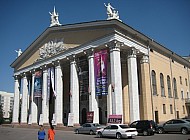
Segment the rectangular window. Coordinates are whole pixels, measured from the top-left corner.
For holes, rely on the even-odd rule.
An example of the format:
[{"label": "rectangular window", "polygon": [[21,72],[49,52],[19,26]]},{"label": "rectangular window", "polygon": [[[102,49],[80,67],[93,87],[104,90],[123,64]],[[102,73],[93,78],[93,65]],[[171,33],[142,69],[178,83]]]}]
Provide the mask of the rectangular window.
[{"label": "rectangular window", "polygon": [[166,114],[166,106],[167,105],[163,104],[163,114]]},{"label": "rectangular window", "polygon": [[173,114],[173,108],[171,103],[170,106],[170,114]]},{"label": "rectangular window", "polygon": [[182,108],[183,106],[183,114],[185,114],[185,108],[183,104]]},{"label": "rectangular window", "polygon": [[180,83],[182,86],[182,77],[180,75]]},{"label": "rectangular window", "polygon": [[186,86],[188,86],[187,77],[185,80]]},{"label": "rectangular window", "polygon": [[182,90],[181,93],[181,98],[184,99],[184,94]]}]

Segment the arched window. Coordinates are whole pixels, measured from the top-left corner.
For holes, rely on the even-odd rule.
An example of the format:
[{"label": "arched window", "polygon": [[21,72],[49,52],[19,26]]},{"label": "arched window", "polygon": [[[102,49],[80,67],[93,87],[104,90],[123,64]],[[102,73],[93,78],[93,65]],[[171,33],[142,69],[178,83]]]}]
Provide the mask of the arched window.
[{"label": "arched window", "polygon": [[168,92],[168,97],[171,98],[172,98],[171,89],[171,83],[170,78],[171,77],[167,76],[167,80]]},{"label": "arched window", "polygon": [[162,73],[160,73],[160,82],[161,92],[161,96],[164,97],[165,97],[165,93],[164,84],[164,77]]},{"label": "arched window", "polygon": [[154,70],[153,69],[151,75],[152,73],[152,83],[153,95],[157,95],[157,89],[156,78],[156,74]]},{"label": "arched window", "polygon": [[174,90],[174,97],[177,98],[178,98],[177,89],[177,83],[175,78],[173,78]]}]

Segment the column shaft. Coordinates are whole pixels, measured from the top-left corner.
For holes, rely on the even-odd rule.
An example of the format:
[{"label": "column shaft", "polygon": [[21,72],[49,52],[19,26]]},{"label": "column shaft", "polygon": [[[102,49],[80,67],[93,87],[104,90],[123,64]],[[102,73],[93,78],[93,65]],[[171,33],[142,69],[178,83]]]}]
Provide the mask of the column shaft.
[{"label": "column shaft", "polygon": [[22,93],[22,99],[21,114],[21,124],[26,124],[27,122],[27,118],[28,112],[27,108],[28,94],[28,83],[26,75],[24,75],[24,77],[22,79],[22,91],[21,89]]},{"label": "column shaft", "polygon": [[42,95],[42,108],[43,120],[43,124],[48,124],[49,122],[48,117],[49,119],[49,102],[47,100],[47,76],[48,74],[46,66],[43,70],[43,80]]},{"label": "column shaft", "polygon": [[60,64],[58,64],[55,68],[55,90],[56,94],[55,105],[55,110],[56,120],[56,124],[63,124],[63,120],[62,122],[63,118],[63,85],[62,76],[62,72]]},{"label": "column shaft", "polygon": [[130,51],[129,49],[128,60],[128,74],[129,86],[129,90],[130,106],[130,121],[132,122],[140,119],[139,106],[139,96],[138,83],[137,66],[136,51],[133,47]]},{"label": "column shaft", "polygon": [[70,112],[73,113],[74,116],[73,121],[74,125],[78,125],[79,123],[79,82],[77,73],[76,64],[75,60],[71,60],[70,65]]},{"label": "column shaft", "polygon": [[94,58],[93,49],[92,52],[91,50],[88,51],[91,51],[91,52],[88,53],[89,70],[89,92],[90,90],[89,97],[89,111],[93,111],[94,113],[93,123],[99,123],[99,115],[98,102],[98,98],[95,94],[95,83],[94,68]]},{"label": "column shaft", "polygon": [[15,124],[19,123],[18,117],[19,119],[19,112],[20,100],[19,96],[20,98],[19,84],[17,76],[15,76],[15,80],[14,91],[14,99],[13,114],[12,123]]}]

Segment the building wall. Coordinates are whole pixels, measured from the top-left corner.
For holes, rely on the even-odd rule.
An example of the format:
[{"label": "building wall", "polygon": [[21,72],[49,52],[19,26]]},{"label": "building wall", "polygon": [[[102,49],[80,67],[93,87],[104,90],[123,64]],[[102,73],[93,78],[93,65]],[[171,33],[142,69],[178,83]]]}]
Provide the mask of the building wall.
[{"label": "building wall", "polygon": [[[185,98],[187,98],[187,92],[189,92],[189,90],[188,69],[181,64],[163,55],[163,53],[159,53],[154,50],[153,52],[150,52],[150,71],[154,70],[156,74],[157,91],[157,95],[153,95],[153,108],[154,114],[155,116],[155,111],[158,111],[158,115],[159,123],[161,123],[167,120],[175,118],[182,118],[188,116],[185,102]],[[162,72],[164,79],[164,86],[165,96],[162,96],[161,94],[160,75]],[[169,76],[170,77],[171,87],[172,98],[169,97],[168,94],[167,76]],[[174,99],[174,91],[173,78],[175,78],[177,83],[177,91],[178,97]],[[185,79],[187,79],[188,83],[186,86]],[[180,78],[181,76],[182,83],[180,83]],[[181,91],[183,91],[183,96],[181,95]],[[166,110],[164,113],[164,105]],[[172,107],[172,112],[171,109],[171,105]]]}]

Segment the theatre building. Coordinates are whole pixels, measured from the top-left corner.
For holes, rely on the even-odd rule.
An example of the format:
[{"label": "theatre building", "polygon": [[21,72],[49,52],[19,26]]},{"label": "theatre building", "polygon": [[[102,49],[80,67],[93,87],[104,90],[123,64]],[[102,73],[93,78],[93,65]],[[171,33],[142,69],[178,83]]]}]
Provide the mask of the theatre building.
[{"label": "theatre building", "polygon": [[73,126],[85,123],[88,119],[87,114],[92,113],[93,123],[107,124],[109,116],[121,116],[123,123],[129,123],[138,120],[150,119],[160,123],[173,118],[181,118],[189,116],[190,112],[190,62],[143,34],[124,23],[116,19],[110,19],[108,20],[96,21],[72,24],[64,25],[54,25],[46,29],[11,65],[14,70],[15,87],[14,93],[13,124],[28,124],[35,125],[39,124],[43,125],[51,123],[58,126],[65,125],[69,125]]}]

